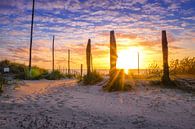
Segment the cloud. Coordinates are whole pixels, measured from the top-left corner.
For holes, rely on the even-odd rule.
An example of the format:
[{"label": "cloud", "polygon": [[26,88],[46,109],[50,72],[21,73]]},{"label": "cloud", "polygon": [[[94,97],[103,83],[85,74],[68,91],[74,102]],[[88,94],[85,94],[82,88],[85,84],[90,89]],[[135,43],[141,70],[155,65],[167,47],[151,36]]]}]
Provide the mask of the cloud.
[{"label": "cloud", "polygon": [[[102,60],[107,61],[107,57],[109,52],[109,30],[115,30],[118,48],[121,50],[130,47],[135,47],[139,46],[145,48],[146,51],[154,54],[154,55],[161,51],[161,30],[167,30],[167,35],[171,50],[174,52],[178,51],[182,52],[186,49],[195,49],[194,42],[195,41],[194,36],[195,28],[193,20],[195,20],[193,15],[195,11],[193,8],[185,8],[183,7],[193,2],[189,0],[171,0],[157,1],[153,2],[146,0],[87,0],[83,1],[75,0],[36,0],[35,7],[35,12],[33,40],[33,59],[37,61],[40,60],[39,65],[43,62],[46,61],[50,67],[49,62],[51,55],[51,50],[52,36],[55,35],[55,47],[57,55],[57,59],[62,65],[65,58],[66,60],[66,53],[69,48],[72,53],[72,59],[76,60],[77,65],[85,61],[85,49],[88,38],[91,38],[92,42],[93,54],[98,56],[94,56],[94,60]],[[28,56],[30,37],[31,12],[32,8],[32,1],[20,0],[17,1],[13,0],[0,0],[0,47],[0,54],[5,57],[12,55],[14,51],[17,52],[17,59],[24,57],[27,62]]]}]

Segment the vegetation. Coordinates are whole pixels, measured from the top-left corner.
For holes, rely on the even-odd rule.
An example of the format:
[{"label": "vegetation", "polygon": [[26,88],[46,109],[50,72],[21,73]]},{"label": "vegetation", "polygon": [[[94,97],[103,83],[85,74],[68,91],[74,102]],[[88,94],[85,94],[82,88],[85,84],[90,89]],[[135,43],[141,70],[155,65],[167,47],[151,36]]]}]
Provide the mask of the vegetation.
[{"label": "vegetation", "polygon": [[132,90],[132,84],[133,86],[132,81],[128,76],[124,74],[124,70],[119,69],[121,70],[116,70],[116,74],[115,72],[112,76],[115,76],[111,78],[113,78],[113,80],[109,79],[108,83],[102,88],[106,91],[112,92],[115,91],[127,91]]},{"label": "vegetation", "polygon": [[171,60],[170,65],[170,74],[174,75],[177,74],[195,74],[195,57],[190,58],[188,57],[184,58],[180,60],[178,59],[174,60]]},{"label": "vegetation", "polygon": [[7,60],[4,60],[0,62],[0,69],[3,74],[3,69],[4,67],[8,67],[10,68],[10,72],[8,73],[13,74],[14,74],[17,79],[39,79],[43,78],[43,75],[47,74],[47,70],[39,68],[35,66],[31,68],[31,72],[29,72],[28,66],[23,65],[25,64],[14,63]]},{"label": "vegetation", "polygon": [[17,79],[26,79],[24,80],[28,79],[35,80],[43,79],[46,78],[44,79],[55,80],[65,78],[72,78],[77,76],[73,74],[66,74],[66,75],[62,73],[58,70],[56,70],[53,72],[49,73],[48,70],[43,69],[36,66],[31,67],[31,71],[29,71],[29,67],[23,64],[15,63],[11,62],[7,60],[4,60],[0,62],[0,72],[3,73],[3,68],[8,67],[10,68],[10,70],[9,74],[15,75],[13,76]]},{"label": "vegetation", "polygon": [[83,79],[83,83],[86,85],[92,85],[97,83],[103,80],[103,78],[95,69],[94,71],[89,73],[88,75],[84,75]]},{"label": "vegetation", "polygon": [[[185,57],[185,58],[178,60],[180,59],[171,60],[169,64],[170,72],[171,75],[186,74],[195,74],[195,57],[189,58],[190,57]],[[153,76],[157,77],[161,77],[162,75],[162,70],[158,64],[157,63],[153,63],[149,65],[147,69],[147,74],[149,77],[153,77]]]},{"label": "vegetation", "polygon": [[54,71],[48,74],[47,74],[45,78],[49,80],[55,80],[60,79],[65,77],[64,73],[63,75],[59,70],[54,70]]},{"label": "vegetation", "polygon": [[160,69],[160,67],[157,63],[153,62],[155,63],[149,64],[149,65],[146,72],[148,78],[149,77],[154,77],[158,78],[162,76],[162,69]]},{"label": "vegetation", "polygon": [[[171,60],[169,64],[170,72],[171,77],[173,81],[171,81],[169,85],[175,86],[176,85],[175,80],[178,76],[186,78],[184,77],[193,77],[194,79],[195,71],[195,57],[189,58],[190,57],[185,57],[185,58],[178,60],[180,59]],[[158,64],[154,63],[152,64],[150,64],[147,71],[147,79],[149,79],[150,84],[153,85],[161,85],[162,81],[161,83],[160,77],[162,76],[162,71],[159,66]]]},{"label": "vegetation", "polygon": [[48,73],[48,71],[37,67],[32,67],[30,72],[28,68],[27,67],[24,71],[24,78],[21,79],[28,79],[37,80],[42,79],[46,77]]}]

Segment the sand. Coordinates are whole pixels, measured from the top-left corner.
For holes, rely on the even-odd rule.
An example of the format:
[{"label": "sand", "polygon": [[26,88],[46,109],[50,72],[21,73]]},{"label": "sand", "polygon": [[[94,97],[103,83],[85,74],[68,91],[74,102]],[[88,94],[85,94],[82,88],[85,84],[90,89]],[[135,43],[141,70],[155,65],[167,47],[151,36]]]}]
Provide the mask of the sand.
[{"label": "sand", "polygon": [[195,98],[194,94],[185,92],[177,89],[165,89],[158,87],[145,86],[145,83],[141,82],[139,86],[130,92],[117,92],[109,93],[101,91],[101,86],[98,85],[94,86],[79,86],[76,80],[72,79],[64,79],[66,80],[50,81],[46,80],[34,81],[24,81],[17,86],[14,90],[7,90],[0,98],[0,129],[74,129],[195,129]]}]

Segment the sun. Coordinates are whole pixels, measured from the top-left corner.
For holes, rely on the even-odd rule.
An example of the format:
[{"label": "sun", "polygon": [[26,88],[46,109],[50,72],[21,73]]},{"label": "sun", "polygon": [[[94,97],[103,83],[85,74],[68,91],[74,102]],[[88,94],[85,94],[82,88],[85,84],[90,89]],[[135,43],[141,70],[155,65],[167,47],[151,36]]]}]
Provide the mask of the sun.
[{"label": "sun", "polygon": [[130,48],[128,49],[119,51],[118,53],[117,66],[115,66],[119,69],[124,69],[126,74],[128,74],[128,70],[131,69],[137,69],[138,67],[138,49],[136,48]]}]

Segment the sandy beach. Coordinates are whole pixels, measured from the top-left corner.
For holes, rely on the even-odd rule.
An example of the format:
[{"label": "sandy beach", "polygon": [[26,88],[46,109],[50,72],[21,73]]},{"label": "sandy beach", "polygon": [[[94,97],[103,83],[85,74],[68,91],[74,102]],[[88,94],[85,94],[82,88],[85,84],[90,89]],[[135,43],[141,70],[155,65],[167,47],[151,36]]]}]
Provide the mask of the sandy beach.
[{"label": "sandy beach", "polygon": [[50,81],[46,80],[34,81],[23,81],[19,83],[17,87],[12,90],[8,90],[0,96],[0,128],[3,129],[73,129],[195,129],[195,98],[194,94],[185,92],[177,89],[163,89],[165,88],[147,86],[140,82],[139,86],[130,92],[117,92],[109,93],[102,91],[101,86],[79,86],[76,80],[72,79],[64,79],[66,80]]}]

